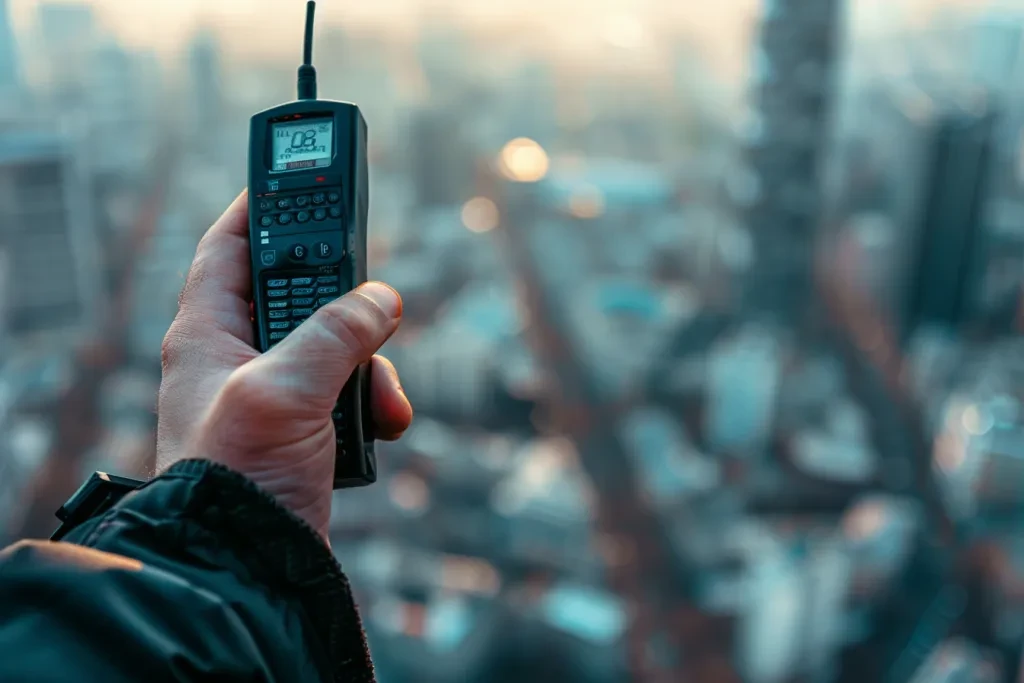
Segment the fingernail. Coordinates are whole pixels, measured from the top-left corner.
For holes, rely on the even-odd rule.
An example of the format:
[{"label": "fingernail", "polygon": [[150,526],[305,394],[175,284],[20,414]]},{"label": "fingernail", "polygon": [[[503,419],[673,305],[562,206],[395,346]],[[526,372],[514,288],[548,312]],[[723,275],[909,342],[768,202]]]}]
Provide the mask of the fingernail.
[{"label": "fingernail", "polygon": [[401,315],[402,307],[401,299],[397,292],[388,286],[378,282],[368,282],[359,287],[356,291],[360,294],[367,297],[386,313],[390,318],[396,318]]}]

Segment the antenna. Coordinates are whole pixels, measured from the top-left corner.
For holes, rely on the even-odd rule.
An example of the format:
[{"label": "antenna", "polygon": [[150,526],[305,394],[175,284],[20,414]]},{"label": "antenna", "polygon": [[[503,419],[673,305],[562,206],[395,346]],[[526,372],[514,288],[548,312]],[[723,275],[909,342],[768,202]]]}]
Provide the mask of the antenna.
[{"label": "antenna", "polygon": [[312,64],[312,51],[314,27],[315,0],[308,0],[307,7],[304,41],[303,62],[298,71],[298,100],[308,100],[317,98],[317,80],[316,71]]}]

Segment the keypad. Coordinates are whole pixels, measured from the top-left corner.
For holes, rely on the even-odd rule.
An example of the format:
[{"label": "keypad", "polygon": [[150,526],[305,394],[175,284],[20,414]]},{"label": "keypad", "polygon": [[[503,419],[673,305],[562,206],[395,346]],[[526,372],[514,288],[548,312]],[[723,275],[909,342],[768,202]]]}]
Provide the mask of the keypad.
[{"label": "keypad", "polygon": [[293,232],[300,225],[316,222],[341,219],[343,213],[341,203],[341,189],[336,186],[312,192],[308,189],[275,193],[259,199],[255,207],[257,214],[254,219],[261,228],[279,228],[287,227]]},{"label": "keypad", "polygon": [[[340,277],[336,274],[315,274],[269,278],[262,280],[261,290],[266,294],[263,298],[266,306],[266,332],[269,347],[273,347],[279,344],[312,315],[315,310],[336,300],[340,292]],[[349,426],[340,398],[330,415],[334,423],[338,443],[343,446],[342,432]],[[297,206],[303,206],[297,201]]]},{"label": "keypad", "polygon": [[280,277],[264,279],[262,288],[265,293],[268,337],[271,346],[279,342],[292,330],[311,316],[320,307],[336,299],[339,292],[339,276],[335,275]]}]

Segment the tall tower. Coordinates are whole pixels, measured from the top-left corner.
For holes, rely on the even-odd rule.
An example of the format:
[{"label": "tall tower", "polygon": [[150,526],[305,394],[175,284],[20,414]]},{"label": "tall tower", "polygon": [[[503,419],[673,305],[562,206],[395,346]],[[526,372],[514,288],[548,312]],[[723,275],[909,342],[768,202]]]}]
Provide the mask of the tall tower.
[{"label": "tall tower", "polygon": [[18,86],[19,77],[14,37],[7,0],[0,0],[0,95],[11,92]]},{"label": "tall tower", "polygon": [[0,136],[0,251],[5,252],[8,267],[5,279],[18,293],[5,301],[5,327],[13,343],[38,344],[40,338],[48,340],[73,340],[93,323],[98,312],[100,280],[98,264],[98,246],[93,229],[87,181],[73,162],[71,149],[65,139],[51,134],[21,131]]},{"label": "tall tower", "polygon": [[759,193],[748,209],[747,223],[756,247],[756,257],[745,296],[748,312],[782,323],[795,323],[811,303],[813,255],[822,202],[821,155],[828,134],[829,108],[834,88],[842,0],[766,0],[759,44],[754,65],[754,106],[756,114],[748,151],[750,165],[758,181]]},{"label": "tall tower", "polygon": [[189,67],[192,108],[190,118],[194,126],[194,132],[201,138],[206,138],[222,124],[222,119],[224,102],[222,97],[223,81],[221,51],[218,37],[209,29],[205,27],[194,35],[189,47]]}]

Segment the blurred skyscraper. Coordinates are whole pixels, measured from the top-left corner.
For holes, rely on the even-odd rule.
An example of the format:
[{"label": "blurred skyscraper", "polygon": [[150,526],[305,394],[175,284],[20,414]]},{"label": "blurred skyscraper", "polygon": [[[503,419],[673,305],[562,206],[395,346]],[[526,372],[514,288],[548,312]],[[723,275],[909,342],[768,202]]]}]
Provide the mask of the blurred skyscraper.
[{"label": "blurred skyscraper", "polygon": [[709,355],[707,371],[708,392],[705,419],[705,429],[709,445],[717,452],[736,456],[755,457],[762,454],[770,438],[781,375],[782,350],[770,336],[760,329],[745,329],[735,338],[715,345]]},{"label": "blurred skyscraper", "polygon": [[468,39],[463,29],[453,18],[442,13],[429,16],[423,21],[416,52],[421,69],[432,100],[443,104],[458,98],[464,87],[468,77],[479,67],[469,55]]},{"label": "blurred skyscraper", "polygon": [[812,257],[821,210],[820,160],[827,135],[835,72],[841,0],[775,0],[765,3],[759,50],[754,67],[756,94],[754,122],[750,136],[749,160],[757,180],[757,197],[748,208],[748,224],[756,245],[756,258],[746,297],[750,312],[789,322],[806,312],[812,288]]},{"label": "blurred skyscraper", "polygon": [[414,115],[410,129],[411,166],[414,177],[418,203],[424,207],[436,207],[460,204],[467,199],[466,191],[471,185],[474,171],[473,156],[455,112],[445,109],[423,108]]},{"label": "blurred skyscraper", "polygon": [[7,0],[0,0],[0,98],[5,97],[17,87],[19,82],[19,72],[13,30],[10,23],[10,15]]},{"label": "blurred skyscraper", "polygon": [[69,148],[61,138],[50,134],[21,132],[0,138],[0,246],[6,253],[10,268],[7,281],[13,285],[7,291],[7,330],[15,340],[44,335],[52,341],[73,339],[80,326],[89,322],[98,300],[99,268],[84,179],[69,155]]},{"label": "blurred skyscraper", "polygon": [[921,324],[936,324],[955,328],[977,314],[976,300],[983,269],[985,230],[983,211],[988,172],[990,167],[994,117],[954,115],[946,118],[938,128],[933,140],[928,167],[929,178],[927,194],[923,199],[923,221],[914,227],[917,232],[916,258],[907,294],[907,306],[904,316],[905,334]]},{"label": "blurred skyscraper", "polygon": [[87,94],[91,62],[89,58],[99,41],[100,30],[93,6],[86,4],[59,2],[45,2],[38,5],[36,32],[33,55],[36,68],[36,83],[44,89],[52,100],[52,104],[64,109],[78,104]]},{"label": "blurred skyscraper", "polygon": [[222,89],[223,85],[220,48],[215,34],[207,29],[202,29],[194,36],[189,49],[189,64],[190,86],[189,100],[192,108],[190,112],[190,133],[201,138],[208,136],[220,125],[223,111]]},{"label": "blurred skyscraper", "polygon": [[90,47],[88,58],[90,67],[82,85],[86,87],[77,116],[67,122],[69,130],[74,131],[79,149],[77,153],[91,172],[107,181],[126,176],[138,181],[144,180],[153,158],[159,127],[158,89],[160,82],[159,68],[153,54],[132,50],[110,37]]},{"label": "blurred skyscraper", "polygon": [[1024,65],[1024,17],[1019,9],[1013,10],[1008,7],[994,8],[982,14],[971,27],[971,65],[973,74],[984,87],[999,92],[1005,92],[1012,97],[1021,98],[1016,79]]}]

